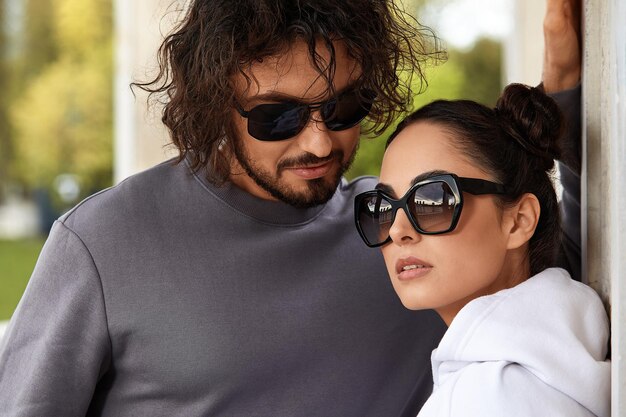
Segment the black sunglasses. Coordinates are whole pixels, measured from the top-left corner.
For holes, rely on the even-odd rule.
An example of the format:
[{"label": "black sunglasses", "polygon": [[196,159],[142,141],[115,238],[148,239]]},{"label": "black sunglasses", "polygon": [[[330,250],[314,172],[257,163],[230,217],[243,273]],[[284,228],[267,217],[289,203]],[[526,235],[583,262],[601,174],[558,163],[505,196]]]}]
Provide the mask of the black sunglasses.
[{"label": "black sunglasses", "polygon": [[389,232],[394,221],[397,210],[402,208],[405,212],[415,230],[421,234],[434,235],[450,232],[454,230],[459,220],[463,205],[463,191],[474,195],[493,194],[506,194],[505,187],[500,184],[481,179],[459,177],[453,174],[437,174],[416,183],[399,199],[394,199],[381,190],[374,190],[361,193],[355,197],[355,224],[360,235],[368,247],[377,247],[388,243],[391,239]]},{"label": "black sunglasses", "polygon": [[246,112],[236,101],[235,107],[241,116],[248,119],[248,133],[255,138],[262,141],[279,141],[291,138],[299,134],[309,122],[312,112],[319,109],[323,121],[328,129],[332,131],[341,131],[355,126],[369,114],[376,95],[373,91],[366,89],[350,89],[324,102],[314,103],[285,102],[261,104]]}]

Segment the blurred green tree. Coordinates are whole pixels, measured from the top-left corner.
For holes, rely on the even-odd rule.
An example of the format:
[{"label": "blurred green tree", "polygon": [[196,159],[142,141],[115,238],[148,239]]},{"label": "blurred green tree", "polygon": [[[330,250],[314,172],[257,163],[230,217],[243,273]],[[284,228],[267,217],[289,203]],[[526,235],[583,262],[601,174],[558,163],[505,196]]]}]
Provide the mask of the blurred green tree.
[{"label": "blurred green tree", "polygon": [[[2,201],[2,189],[1,185],[8,181],[8,168],[13,156],[13,151],[8,116],[8,101],[6,95],[0,95],[0,201]],[[0,25],[0,90],[6,91],[9,87],[8,48],[9,48],[7,39],[6,26],[3,24]],[[0,22],[4,23],[7,19],[4,2],[0,2]]]},{"label": "blurred green tree", "polygon": [[[412,86],[415,97],[411,108],[414,110],[436,99],[471,99],[487,105],[494,105],[502,87],[502,46],[499,41],[482,37],[476,41],[469,50],[448,49],[448,58],[446,62],[426,69],[425,73],[428,85],[425,91],[418,95],[421,86],[414,82]],[[377,137],[363,137],[360,143],[360,148],[354,163],[350,170],[345,174],[349,179],[362,175],[379,175],[385,145],[388,138],[400,121],[399,119],[394,125]],[[428,16],[432,19],[450,0],[399,0],[406,11],[417,16],[420,23],[424,23],[419,16]]]},{"label": "blurred green tree", "polygon": [[501,70],[503,57],[502,56],[502,45],[499,41],[488,38],[479,38],[469,51],[450,50],[450,59],[459,63],[467,77],[467,82],[464,83],[460,92],[460,97],[473,100],[489,106],[494,106],[502,88],[503,79]]},{"label": "blurred green tree", "polygon": [[[436,99],[454,99],[460,96],[466,82],[466,75],[457,61],[449,60],[442,64],[428,68],[425,73],[428,85],[424,91],[413,98],[411,109],[416,109]],[[361,141],[357,156],[351,168],[346,174],[347,178],[352,178],[363,175],[379,175],[380,167],[386,142],[389,136],[394,131],[401,118],[379,136],[364,136]],[[416,79],[412,86],[412,91],[419,91],[420,87]]]},{"label": "blurred green tree", "polygon": [[16,99],[21,96],[26,85],[42,71],[44,67],[55,59],[57,49],[52,32],[52,5],[51,0],[22,0],[21,3],[9,3],[5,1],[0,2],[2,28],[0,42],[1,59],[0,64],[0,87],[3,93],[0,99],[0,197],[4,185],[16,182],[15,162],[16,160],[14,131],[9,113]]},{"label": "blurred green tree", "polygon": [[23,0],[23,22],[21,30],[14,41],[18,51],[13,63],[15,80],[14,87],[17,91],[21,91],[30,80],[35,77],[50,63],[56,59],[58,52],[57,42],[54,36],[54,29],[55,21],[53,13],[53,0]]},{"label": "blurred green tree", "polygon": [[[76,175],[81,186],[81,197],[112,183],[112,9],[111,0],[51,0],[48,21],[52,23],[51,32],[51,44],[25,61],[42,63],[42,67],[30,80],[13,106],[11,117],[15,132],[15,169],[17,178],[31,188],[52,189],[55,176],[64,173]],[[33,28],[31,33],[27,24],[25,42],[40,29]],[[30,21],[37,21],[37,17],[31,16]],[[28,4],[41,2],[31,0]]]},{"label": "blurred green tree", "polygon": [[[427,68],[426,75],[428,86],[424,92],[415,96],[411,108],[414,110],[436,99],[471,99],[492,106],[499,95],[501,88],[501,43],[490,39],[479,39],[472,48],[467,51],[462,51],[451,49],[447,52],[449,59],[443,64]],[[387,139],[400,121],[399,119],[394,125],[377,137],[363,137],[360,143],[359,151],[352,167],[346,174],[349,179],[362,175],[379,175],[381,163]],[[416,84],[412,87],[414,92],[419,91],[420,86]]]}]

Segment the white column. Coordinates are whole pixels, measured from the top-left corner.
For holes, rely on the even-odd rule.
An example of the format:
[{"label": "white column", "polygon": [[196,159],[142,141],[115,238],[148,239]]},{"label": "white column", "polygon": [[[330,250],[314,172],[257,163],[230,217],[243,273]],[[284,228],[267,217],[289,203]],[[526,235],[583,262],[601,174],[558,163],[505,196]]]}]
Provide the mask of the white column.
[{"label": "white column", "polygon": [[[588,282],[601,296],[611,315],[612,350],[612,417],[626,416],[626,357],[626,290],[626,94],[626,2],[622,0],[584,0],[583,73],[583,142],[582,227],[583,271]],[[505,64],[507,82],[522,82],[533,85],[540,80],[543,46],[541,22],[545,13],[545,0],[516,0],[515,28],[506,43]]]},{"label": "white column", "polygon": [[160,109],[155,107],[148,110],[146,103],[146,95],[140,90],[135,89],[136,97],[134,97],[129,87],[130,82],[150,80],[156,73],[156,56],[159,45],[181,14],[178,10],[185,1],[159,0],[147,0],[137,1],[115,0],[114,4],[115,14],[116,55],[114,88],[115,96],[114,179],[116,183],[133,174],[171,157],[176,153],[164,146],[169,142],[168,132],[160,121]]},{"label": "white column", "polygon": [[134,103],[132,96],[126,92],[130,83],[133,65],[133,35],[134,7],[137,2],[126,2],[122,0],[115,0],[114,5],[115,39],[115,50],[114,99],[114,181],[116,184],[134,171],[135,143],[134,145],[135,133]]},{"label": "white column", "polygon": [[505,41],[504,58],[504,64],[505,74],[504,79],[506,84],[514,82],[523,83],[529,85],[537,85],[541,80],[541,74],[543,58],[543,17],[545,13],[545,0],[515,0],[514,7],[513,29]]},{"label": "white column", "polygon": [[583,93],[585,146],[583,150],[586,157],[583,164],[587,180],[584,184],[583,195],[586,199],[587,215],[586,236],[582,237],[586,244],[586,269],[590,284],[596,288],[610,306],[612,327],[612,416],[626,416],[626,364],[624,357],[626,345],[626,195],[624,184],[626,172],[626,5],[623,0],[584,0],[585,19]]}]

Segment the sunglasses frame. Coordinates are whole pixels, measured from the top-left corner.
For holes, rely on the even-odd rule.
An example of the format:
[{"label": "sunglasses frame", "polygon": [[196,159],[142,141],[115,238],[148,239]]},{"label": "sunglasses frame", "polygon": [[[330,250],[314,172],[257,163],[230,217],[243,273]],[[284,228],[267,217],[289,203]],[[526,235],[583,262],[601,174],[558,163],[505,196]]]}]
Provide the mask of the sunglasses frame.
[{"label": "sunglasses frame", "polygon": [[[353,94],[358,98],[359,105],[367,105],[367,112],[359,119],[353,123],[343,125],[339,128],[332,128],[327,125],[323,115],[321,120],[330,131],[342,131],[353,127],[359,124],[370,112],[376,96],[375,92],[366,88],[351,88],[324,101],[313,103],[306,103],[294,101],[288,101],[258,104],[248,111],[244,110],[237,100],[235,100],[235,108],[240,115],[248,120],[247,127],[248,134],[259,141],[270,142],[274,142],[286,140],[293,138],[302,132],[310,119],[313,112],[326,106],[334,101],[337,102],[341,96]],[[271,106],[276,105],[283,106],[291,104],[294,106],[288,110],[302,109],[306,108],[306,118],[303,117],[304,122],[301,127],[299,124],[294,134],[286,137],[273,138],[265,137],[261,138],[253,134],[250,127],[250,116],[255,110],[262,106]],[[256,123],[263,123],[258,121]]]},{"label": "sunglasses frame", "polygon": [[[503,185],[482,179],[460,177],[454,174],[437,174],[414,183],[400,199],[396,199],[390,196],[382,190],[372,190],[361,193],[356,196],[354,202],[354,218],[356,227],[359,234],[362,239],[368,247],[379,247],[391,241],[390,235],[382,242],[374,243],[370,243],[363,230],[359,218],[361,202],[366,198],[374,197],[383,198],[390,204],[392,212],[390,225],[392,226],[398,209],[403,209],[413,228],[419,233],[425,235],[436,235],[448,233],[455,229],[459,221],[463,206],[463,192],[475,195],[495,194],[500,195],[506,194],[506,190]],[[423,230],[419,225],[410,212],[408,205],[409,200],[416,190],[422,186],[437,182],[442,182],[447,184],[455,198],[456,202],[454,206],[450,227],[447,230],[431,232]]]}]

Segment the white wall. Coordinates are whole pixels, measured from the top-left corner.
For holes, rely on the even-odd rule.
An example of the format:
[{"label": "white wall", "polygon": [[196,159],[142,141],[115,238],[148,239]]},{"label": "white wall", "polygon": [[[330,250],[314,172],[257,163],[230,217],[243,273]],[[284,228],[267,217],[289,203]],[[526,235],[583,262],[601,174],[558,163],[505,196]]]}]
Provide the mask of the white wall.
[{"label": "white wall", "polygon": [[543,58],[543,17],[545,13],[545,0],[515,0],[514,5],[514,17],[513,22],[514,26],[505,42],[505,50],[503,54],[505,61],[503,66],[505,70],[504,78],[507,84],[514,82],[519,82],[530,85],[537,85],[541,80],[541,73]]},{"label": "white wall", "polygon": [[626,3],[622,0],[584,0],[585,25],[583,91],[584,157],[583,169],[586,173],[586,181],[583,186],[584,205],[587,209],[586,218],[586,263],[585,268],[590,282],[610,305],[612,326],[612,416],[626,416],[626,363],[623,356],[626,351],[626,269],[626,196],[624,184],[626,176]]},{"label": "white wall", "polygon": [[[589,283],[603,298],[611,317],[612,347],[612,417],[626,416],[626,348],[626,253],[626,2],[622,0],[584,0],[583,83],[583,188],[582,192],[583,224],[583,269]],[[519,81],[534,85],[540,80],[543,48],[543,41],[541,24],[545,9],[545,0],[516,0],[516,27],[506,45],[505,59],[506,77],[507,82]]]}]

